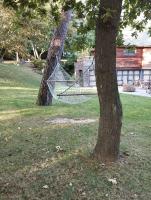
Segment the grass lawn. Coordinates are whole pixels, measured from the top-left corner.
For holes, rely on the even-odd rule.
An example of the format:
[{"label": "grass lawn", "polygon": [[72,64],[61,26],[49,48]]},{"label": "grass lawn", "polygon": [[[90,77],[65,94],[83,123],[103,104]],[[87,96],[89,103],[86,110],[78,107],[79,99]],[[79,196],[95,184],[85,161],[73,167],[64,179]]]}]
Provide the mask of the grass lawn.
[{"label": "grass lawn", "polygon": [[[90,124],[57,124],[53,125],[47,121],[56,117],[77,118],[88,118],[97,119],[99,115],[99,110],[98,101],[96,97],[88,102],[77,105],[68,105],[55,102],[52,107],[39,107],[35,105],[39,85],[41,77],[27,68],[20,66],[1,64],[0,67],[0,200],[129,200],[133,199],[142,200],[151,200],[151,98],[140,97],[128,95],[121,95],[124,113],[122,134],[121,139],[121,152],[128,152],[129,155],[124,160],[109,167],[100,164],[90,158],[89,156],[93,149],[96,142],[98,123],[97,121]],[[107,180],[110,178],[116,178],[118,184],[113,184]],[[63,148],[63,151],[57,152],[56,146]]]}]

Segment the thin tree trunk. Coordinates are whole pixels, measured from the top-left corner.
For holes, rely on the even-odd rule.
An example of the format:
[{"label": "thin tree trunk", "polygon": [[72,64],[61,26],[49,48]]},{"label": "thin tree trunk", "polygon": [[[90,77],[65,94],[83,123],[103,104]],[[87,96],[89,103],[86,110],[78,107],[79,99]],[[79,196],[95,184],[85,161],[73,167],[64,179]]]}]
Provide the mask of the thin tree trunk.
[{"label": "thin tree trunk", "polygon": [[37,59],[39,59],[39,57],[38,52],[36,46],[35,49],[35,54]]},{"label": "thin tree trunk", "polygon": [[35,59],[38,59],[38,53],[32,41],[30,40],[31,45]]},{"label": "thin tree trunk", "polygon": [[71,10],[69,10],[62,13],[62,16],[60,24],[57,28],[51,41],[48,51],[48,53],[46,61],[47,61],[46,64],[44,71],[43,76],[40,87],[38,96],[37,103],[39,105],[45,105],[43,106],[51,105],[52,103],[52,97],[51,93],[50,93],[47,85],[47,81],[49,77],[53,71],[57,64],[57,62],[60,62],[63,51],[65,39],[66,39],[68,26],[69,23],[71,18]]},{"label": "thin tree trunk", "polygon": [[5,49],[2,48],[0,54],[0,63],[3,62],[3,61],[5,55],[5,51],[6,53]]},{"label": "thin tree trunk", "polygon": [[19,55],[17,51],[16,53],[16,62],[18,65],[19,61]]},{"label": "thin tree trunk", "polygon": [[[120,138],[122,122],[121,123],[122,113],[122,109],[118,91],[116,71],[116,39],[118,27],[120,19],[122,0],[100,0],[100,5],[99,16],[97,20],[96,29],[96,49],[95,60],[96,66],[95,70],[96,76],[96,82],[99,100],[100,106],[100,115],[98,135],[97,143],[94,150],[94,156],[99,160],[103,162],[113,162],[117,160],[119,155]],[[108,15],[106,12],[107,10],[111,12],[112,17],[107,17]]]},{"label": "thin tree trunk", "polygon": [[45,50],[42,48],[40,53],[39,56],[40,60],[41,58],[42,53],[43,54]]}]

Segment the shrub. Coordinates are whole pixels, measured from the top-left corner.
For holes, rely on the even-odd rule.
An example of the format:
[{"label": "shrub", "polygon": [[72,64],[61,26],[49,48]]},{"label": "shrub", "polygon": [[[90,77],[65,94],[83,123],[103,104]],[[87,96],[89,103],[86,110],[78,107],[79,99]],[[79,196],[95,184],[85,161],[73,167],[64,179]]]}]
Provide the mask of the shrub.
[{"label": "shrub", "polygon": [[123,87],[123,91],[126,92],[135,92],[135,86],[131,84],[124,84]]},{"label": "shrub", "polygon": [[34,65],[34,69],[35,67],[36,69],[41,71],[45,66],[46,62],[46,61],[40,59],[36,59],[32,61],[32,64]]}]

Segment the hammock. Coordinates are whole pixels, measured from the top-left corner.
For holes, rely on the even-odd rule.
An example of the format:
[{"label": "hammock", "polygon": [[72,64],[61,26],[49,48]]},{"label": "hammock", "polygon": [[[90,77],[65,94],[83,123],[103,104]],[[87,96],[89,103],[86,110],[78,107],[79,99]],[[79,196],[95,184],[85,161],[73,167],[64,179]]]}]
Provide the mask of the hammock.
[{"label": "hammock", "polygon": [[[70,104],[78,104],[84,102],[85,102],[91,99],[93,95],[96,95],[96,89],[89,87],[90,88],[82,87],[80,85],[81,78],[76,79],[71,76],[64,70],[62,66],[58,63],[55,68],[53,72],[50,76],[48,80],[47,79],[47,84],[51,94],[52,94],[53,98],[59,101]],[[89,66],[83,74],[84,74],[94,65],[92,60],[92,62],[90,66]]]}]

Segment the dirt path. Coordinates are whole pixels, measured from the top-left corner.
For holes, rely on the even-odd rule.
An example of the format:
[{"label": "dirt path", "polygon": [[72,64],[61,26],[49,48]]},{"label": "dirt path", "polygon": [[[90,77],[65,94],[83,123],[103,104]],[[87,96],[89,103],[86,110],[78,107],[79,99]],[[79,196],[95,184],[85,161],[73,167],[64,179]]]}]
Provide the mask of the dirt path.
[{"label": "dirt path", "polygon": [[81,118],[73,119],[69,118],[71,119],[67,118],[54,118],[56,119],[51,119],[46,121],[47,123],[56,124],[86,124],[93,123],[97,121],[97,119],[87,119]]}]

